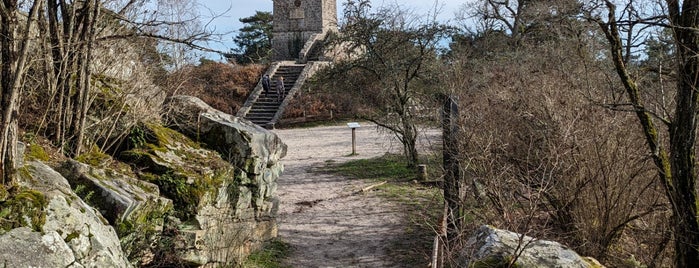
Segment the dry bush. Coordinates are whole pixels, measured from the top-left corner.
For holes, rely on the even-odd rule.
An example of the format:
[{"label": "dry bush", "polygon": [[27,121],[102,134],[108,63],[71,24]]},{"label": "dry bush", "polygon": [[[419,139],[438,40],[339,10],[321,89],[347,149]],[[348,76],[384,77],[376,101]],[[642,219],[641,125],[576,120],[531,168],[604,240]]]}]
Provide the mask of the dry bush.
[{"label": "dry bush", "polygon": [[167,79],[165,87],[170,95],[191,95],[199,98],[211,106],[228,114],[235,114],[246,100],[248,95],[253,90],[265,69],[266,66],[260,65],[247,65],[243,66],[211,61],[202,61],[201,65],[193,66],[194,65],[187,66],[169,75]]},{"label": "dry bush", "polygon": [[[123,39],[105,43],[95,43],[96,54],[92,60],[92,72],[88,115],[85,133],[87,142],[98,146],[101,150],[106,151],[113,149],[128,135],[131,127],[141,122],[151,122],[159,120],[160,106],[165,96],[162,90],[153,83],[153,73],[159,70],[156,63],[148,63],[144,61],[144,54],[148,53],[148,48],[155,49],[154,43],[136,39]],[[37,56],[30,67],[30,80],[25,85],[20,115],[21,126],[25,131],[47,137],[52,140],[57,140],[55,128],[60,107],[55,101],[60,92],[48,84],[56,81],[47,81],[46,76],[42,75],[49,60]],[[40,55],[44,52],[37,50],[34,55]],[[71,107],[64,107],[64,112],[68,112]],[[142,46],[142,50],[133,48]],[[55,144],[58,148],[64,145]]]},{"label": "dry bush", "polygon": [[470,187],[468,203],[480,219],[466,230],[485,223],[541,238],[556,240],[573,248],[582,254],[592,256],[611,266],[623,266],[635,257],[643,264],[660,265],[666,256],[667,230],[655,226],[664,226],[668,219],[667,204],[635,119],[631,113],[614,111],[595,104],[591,97],[609,96],[610,86],[605,78],[609,67],[580,55],[560,44],[550,44],[511,51],[484,61],[478,58],[464,60],[463,69],[455,72],[463,75],[448,78],[456,82],[451,86],[466,85],[467,90],[454,90],[460,93],[462,116],[461,158],[464,162],[465,178]]},{"label": "dry bush", "polygon": [[[366,78],[359,75],[354,71],[350,71],[339,74],[329,67],[321,70],[307,81],[294,99],[292,99],[284,114],[284,118],[309,117],[314,117],[327,118],[332,114],[333,118],[344,118],[353,117],[363,111],[371,110],[370,101],[366,100],[371,95],[365,94],[359,96],[348,91],[347,88],[367,88],[376,87]],[[338,86],[339,82],[343,86]]]}]

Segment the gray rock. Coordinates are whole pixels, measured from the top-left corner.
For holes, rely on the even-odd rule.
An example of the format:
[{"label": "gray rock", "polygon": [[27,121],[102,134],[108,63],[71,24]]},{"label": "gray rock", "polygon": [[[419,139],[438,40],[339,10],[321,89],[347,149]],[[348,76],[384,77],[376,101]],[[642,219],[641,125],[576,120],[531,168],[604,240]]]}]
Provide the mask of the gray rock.
[{"label": "gray rock", "polygon": [[[21,185],[30,189],[36,190],[44,194],[48,202],[45,208],[46,220],[41,228],[42,232],[34,232],[26,228],[20,228],[14,229],[2,236],[0,244],[5,245],[21,244],[21,252],[12,252],[4,248],[0,249],[0,253],[7,262],[16,261],[24,266],[35,263],[34,267],[131,267],[121,249],[119,241],[115,231],[101,215],[72,192],[66,179],[45,164],[34,161],[25,162],[23,176],[27,176],[20,181]],[[50,254],[40,254],[43,252],[54,252]],[[7,267],[18,267],[13,264]],[[28,253],[21,256],[22,252]]]},{"label": "gray rock", "polygon": [[280,140],[276,134],[267,130],[244,119],[227,114],[212,108],[201,100],[195,97],[179,95],[171,97],[166,100],[165,110],[167,122],[191,138],[205,143],[209,147],[218,152],[227,160],[249,173],[261,174],[263,170],[276,164],[286,155],[287,146]]},{"label": "gray rock", "polygon": [[43,235],[26,227],[21,227],[12,230],[0,236],[0,262],[6,267],[66,267],[75,261],[74,254],[57,232],[48,232]]},{"label": "gray rock", "polygon": [[126,176],[115,171],[92,167],[74,160],[67,160],[59,170],[68,180],[79,195],[85,197],[89,195],[89,200],[84,200],[98,210],[108,220],[111,225],[116,227],[124,253],[136,262],[142,262],[144,257],[152,255],[151,246],[157,239],[157,235],[163,230],[164,216],[173,209],[172,201],[160,196],[158,185]]},{"label": "gray rock", "polygon": [[[162,194],[173,200],[177,217],[179,222],[169,220],[166,230],[177,237],[164,237],[173,241],[175,254],[179,262],[190,265],[225,266],[238,263],[252,251],[260,247],[263,242],[276,236],[277,230],[275,215],[278,204],[274,196],[277,180],[282,168],[281,163],[269,156],[255,157],[251,154],[232,157],[253,157],[249,159],[230,161],[224,160],[221,153],[198,148],[198,143],[192,141],[182,134],[169,129],[150,125],[143,128],[146,137],[154,137],[142,145],[122,153],[122,157],[133,160],[141,171],[140,176],[158,185]],[[233,165],[234,163],[259,162],[266,158],[266,164],[259,164],[259,170],[253,169],[249,172]],[[265,144],[257,146],[268,148]]]},{"label": "gray rock", "polygon": [[[99,199],[95,206],[112,225],[127,223],[134,228],[141,229],[152,229],[160,232],[163,228],[163,215],[172,209],[172,201],[160,196],[158,186],[148,182],[139,180],[111,171],[90,166],[70,159],[64,163],[59,171],[72,185],[81,187],[82,191],[94,191],[92,198]],[[148,218],[147,223],[138,219]]]},{"label": "gray rock", "polygon": [[483,225],[469,239],[466,245],[460,252],[458,259],[458,267],[506,267],[512,260],[516,258],[515,263],[516,267],[547,267],[574,268],[603,267],[595,260],[591,258],[581,257],[575,252],[559,243],[551,241],[541,240],[509,231],[497,229],[491,226]]}]

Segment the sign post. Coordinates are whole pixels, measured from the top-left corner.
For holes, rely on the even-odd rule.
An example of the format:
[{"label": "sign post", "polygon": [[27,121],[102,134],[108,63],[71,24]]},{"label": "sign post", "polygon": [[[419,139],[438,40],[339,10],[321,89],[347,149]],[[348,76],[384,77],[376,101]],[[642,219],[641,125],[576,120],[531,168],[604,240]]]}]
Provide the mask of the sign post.
[{"label": "sign post", "polygon": [[351,155],[356,155],[356,141],[355,130],[360,127],[359,123],[355,122],[349,122],[351,123],[347,123],[347,125],[352,131],[352,151]]}]

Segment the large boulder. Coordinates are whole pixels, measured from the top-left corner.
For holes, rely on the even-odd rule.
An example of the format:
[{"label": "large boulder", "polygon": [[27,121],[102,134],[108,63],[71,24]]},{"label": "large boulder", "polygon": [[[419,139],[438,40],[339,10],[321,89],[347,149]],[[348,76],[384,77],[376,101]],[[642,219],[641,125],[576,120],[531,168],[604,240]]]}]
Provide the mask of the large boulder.
[{"label": "large boulder", "polygon": [[19,186],[36,199],[43,199],[44,208],[41,215],[31,215],[42,220],[32,220],[32,228],[22,227],[12,229],[0,236],[0,262],[9,267],[131,267],[121,248],[120,243],[115,231],[105,218],[73,193],[66,179],[58,173],[43,163],[34,161],[27,161],[20,171],[21,178]]},{"label": "large boulder", "polygon": [[136,262],[143,262],[144,256],[153,256],[149,245],[156,241],[159,233],[163,230],[165,215],[172,211],[173,205],[171,200],[160,196],[160,192],[157,185],[130,177],[113,170],[95,167],[73,160],[67,160],[58,170],[70,183],[75,193],[90,205],[98,210],[116,230],[120,238],[122,246],[127,255]]},{"label": "large boulder", "polygon": [[[265,241],[277,236],[277,229],[275,217],[278,202],[274,195],[277,177],[281,171],[281,164],[277,163],[271,164],[278,169],[273,171],[269,166],[260,167],[259,173],[250,173],[231,163],[256,162],[261,159],[234,161],[226,161],[220,153],[200,148],[198,143],[171,129],[155,125],[143,125],[139,131],[134,131],[140,135],[129,137],[135,143],[129,146],[133,149],[122,152],[120,158],[135,165],[140,179],[156,184],[160,189],[161,194],[173,200],[174,210],[173,217],[168,219],[164,232],[171,235],[162,237],[163,245],[170,245],[177,263],[185,263],[189,265],[225,266],[234,263],[238,263],[252,251],[258,249]],[[253,157],[248,153],[235,157]]]},{"label": "large boulder", "polygon": [[542,267],[579,268],[602,267],[597,261],[591,258],[579,256],[577,253],[557,242],[542,240],[505,230],[498,229],[487,225],[483,225],[469,239],[466,245],[460,252],[458,260],[458,267],[509,267],[510,262],[515,260],[514,267]]},{"label": "large boulder", "polygon": [[201,100],[195,97],[178,95],[168,98],[164,107],[167,123],[196,141],[205,143],[207,147],[219,152],[227,160],[247,173],[258,175],[269,169],[275,170],[280,168],[274,166],[280,166],[279,160],[286,155],[287,148],[277,135],[247,120],[224,113],[211,107]]}]

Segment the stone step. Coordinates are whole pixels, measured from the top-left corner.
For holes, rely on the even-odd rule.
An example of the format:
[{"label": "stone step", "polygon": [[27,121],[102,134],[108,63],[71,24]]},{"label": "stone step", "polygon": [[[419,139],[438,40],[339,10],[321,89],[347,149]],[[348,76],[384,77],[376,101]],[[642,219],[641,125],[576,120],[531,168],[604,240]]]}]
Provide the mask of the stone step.
[{"label": "stone step", "polygon": [[276,110],[278,107],[280,103],[278,102],[274,102],[276,103],[272,103],[266,104],[268,103],[262,104],[257,104],[252,107],[251,106],[251,111],[258,110]]},{"label": "stone step", "polygon": [[272,111],[276,112],[279,106],[279,104],[277,104],[273,106],[257,106],[251,107],[251,108],[249,112],[267,112]]},{"label": "stone step", "polygon": [[273,116],[276,112],[276,110],[258,110],[256,111],[252,111],[247,114],[262,115],[269,115]]}]

